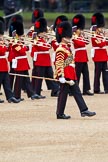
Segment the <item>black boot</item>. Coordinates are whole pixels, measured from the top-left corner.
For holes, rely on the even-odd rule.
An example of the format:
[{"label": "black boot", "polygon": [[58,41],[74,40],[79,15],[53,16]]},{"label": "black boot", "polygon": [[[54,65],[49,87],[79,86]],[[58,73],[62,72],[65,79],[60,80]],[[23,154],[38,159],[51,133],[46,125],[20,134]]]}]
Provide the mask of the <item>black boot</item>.
[{"label": "black boot", "polygon": [[15,97],[12,97],[8,99],[8,102],[11,103],[11,102],[14,103],[19,103],[20,101],[20,99],[16,99]]},{"label": "black boot", "polygon": [[94,112],[92,112],[88,110],[81,112],[81,116],[84,117],[86,116],[91,117],[97,114]]},{"label": "black boot", "polygon": [[88,89],[88,91],[83,92],[83,95],[93,96],[94,94],[95,93],[91,93]]},{"label": "black boot", "polygon": [[71,116],[63,114],[61,115],[58,114],[57,117],[57,119],[70,119],[71,117]]},{"label": "black boot", "polygon": [[5,101],[0,99],[0,103],[5,103],[3,102]]},{"label": "black boot", "polygon": [[32,95],[31,98],[32,100],[37,99],[41,99],[40,95],[36,94]]}]

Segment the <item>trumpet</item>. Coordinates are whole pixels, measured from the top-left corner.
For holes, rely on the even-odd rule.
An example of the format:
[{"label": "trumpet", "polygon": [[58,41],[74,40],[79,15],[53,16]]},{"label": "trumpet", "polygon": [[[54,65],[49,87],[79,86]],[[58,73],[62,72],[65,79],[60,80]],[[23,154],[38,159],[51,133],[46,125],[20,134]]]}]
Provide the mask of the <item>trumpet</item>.
[{"label": "trumpet", "polygon": [[105,37],[105,36],[101,34],[102,35],[98,34],[97,34],[93,32],[86,32],[87,36],[91,38],[95,37],[99,40],[101,41],[104,40],[108,40],[108,37]]},{"label": "trumpet", "polygon": [[41,42],[39,43],[38,44],[36,39],[34,39],[26,37],[23,36],[16,39],[14,36],[14,38],[12,37],[7,36],[9,35],[4,35],[3,40],[5,43],[3,43],[7,46],[10,44],[8,43],[12,43],[12,46],[17,45],[23,45],[28,46],[33,45],[46,47],[50,47],[52,46],[48,43],[44,43],[42,44]]},{"label": "trumpet", "polygon": [[38,35],[49,39],[50,38],[56,38],[55,34],[49,33],[41,33]]},{"label": "trumpet", "polygon": [[[72,42],[75,38],[75,40],[78,40],[86,43],[87,45],[90,41],[88,37],[84,37],[84,35],[78,36],[77,34],[73,34],[72,37]],[[82,39],[81,40],[81,38],[82,38]]]}]

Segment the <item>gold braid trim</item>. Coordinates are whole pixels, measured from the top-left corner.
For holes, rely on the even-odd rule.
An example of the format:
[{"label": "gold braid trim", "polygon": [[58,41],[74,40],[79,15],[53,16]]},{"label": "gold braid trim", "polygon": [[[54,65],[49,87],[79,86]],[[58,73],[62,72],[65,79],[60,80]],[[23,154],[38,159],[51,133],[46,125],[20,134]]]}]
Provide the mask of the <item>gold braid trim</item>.
[{"label": "gold braid trim", "polygon": [[64,76],[64,59],[65,49],[62,47],[58,47],[56,51],[56,57],[55,70],[54,78],[56,78],[58,76]]},{"label": "gold braid trim", "polygon": [[58,76],[64,76],[64,52],[58,51],[56,54],[56,58],[57,58],[56,63],[55,66],[56,64],[56,69]]},{"label": "gold braid trim", "polygon": [[60,46],[59,46],[56,51],[57,54],[59,52],[66,53],[67,50],[64,48]]},{"label": "gold braid trim", "polygon": [[[56,56],[55,71],[54,78],[56,78],[58,76],[63,76],[64,78],[64,67],[68,66],[68,65],[73,63],[74,65],[74,61],[72,52],[62,47],[58,47],[56,51]],[[68,56],[66,60],[64,60],[65,53],[69,55]]]}]

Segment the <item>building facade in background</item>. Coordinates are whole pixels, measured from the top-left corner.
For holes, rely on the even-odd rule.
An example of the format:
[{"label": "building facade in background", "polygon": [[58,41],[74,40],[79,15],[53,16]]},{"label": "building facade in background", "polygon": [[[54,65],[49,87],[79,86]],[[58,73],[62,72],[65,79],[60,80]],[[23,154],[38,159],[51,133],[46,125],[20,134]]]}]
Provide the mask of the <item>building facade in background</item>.
[{"label": "building facade in background", "polygon": [[[79,12],[79,11],[83,12],[87,12],[102,11],[102,12],[105,11],[107,12],[108,10],[108,0],[101,0],[103,1],[97,0],[16,0],[17,6],[19,8],[23,8],[25,10],[33,10],[34,8],[38,8],[39,6],[45,10],[43,11],[50,12],[48,11],[63,12]],[[3,9],[4,0],[3,0],[1,1],[0,2],[0,9]]]}]

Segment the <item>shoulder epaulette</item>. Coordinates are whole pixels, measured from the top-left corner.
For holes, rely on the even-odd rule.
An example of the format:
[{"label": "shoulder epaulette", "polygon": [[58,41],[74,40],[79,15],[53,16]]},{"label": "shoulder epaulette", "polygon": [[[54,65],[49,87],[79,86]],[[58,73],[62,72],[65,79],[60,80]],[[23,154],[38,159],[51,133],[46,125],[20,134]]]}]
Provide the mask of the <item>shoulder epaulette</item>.
[{"label": "shoulder epaulette", "polygon": [[60,46],[56,49],[56,52],[63,52],[64,53],[66,49],[64,47]]}]

